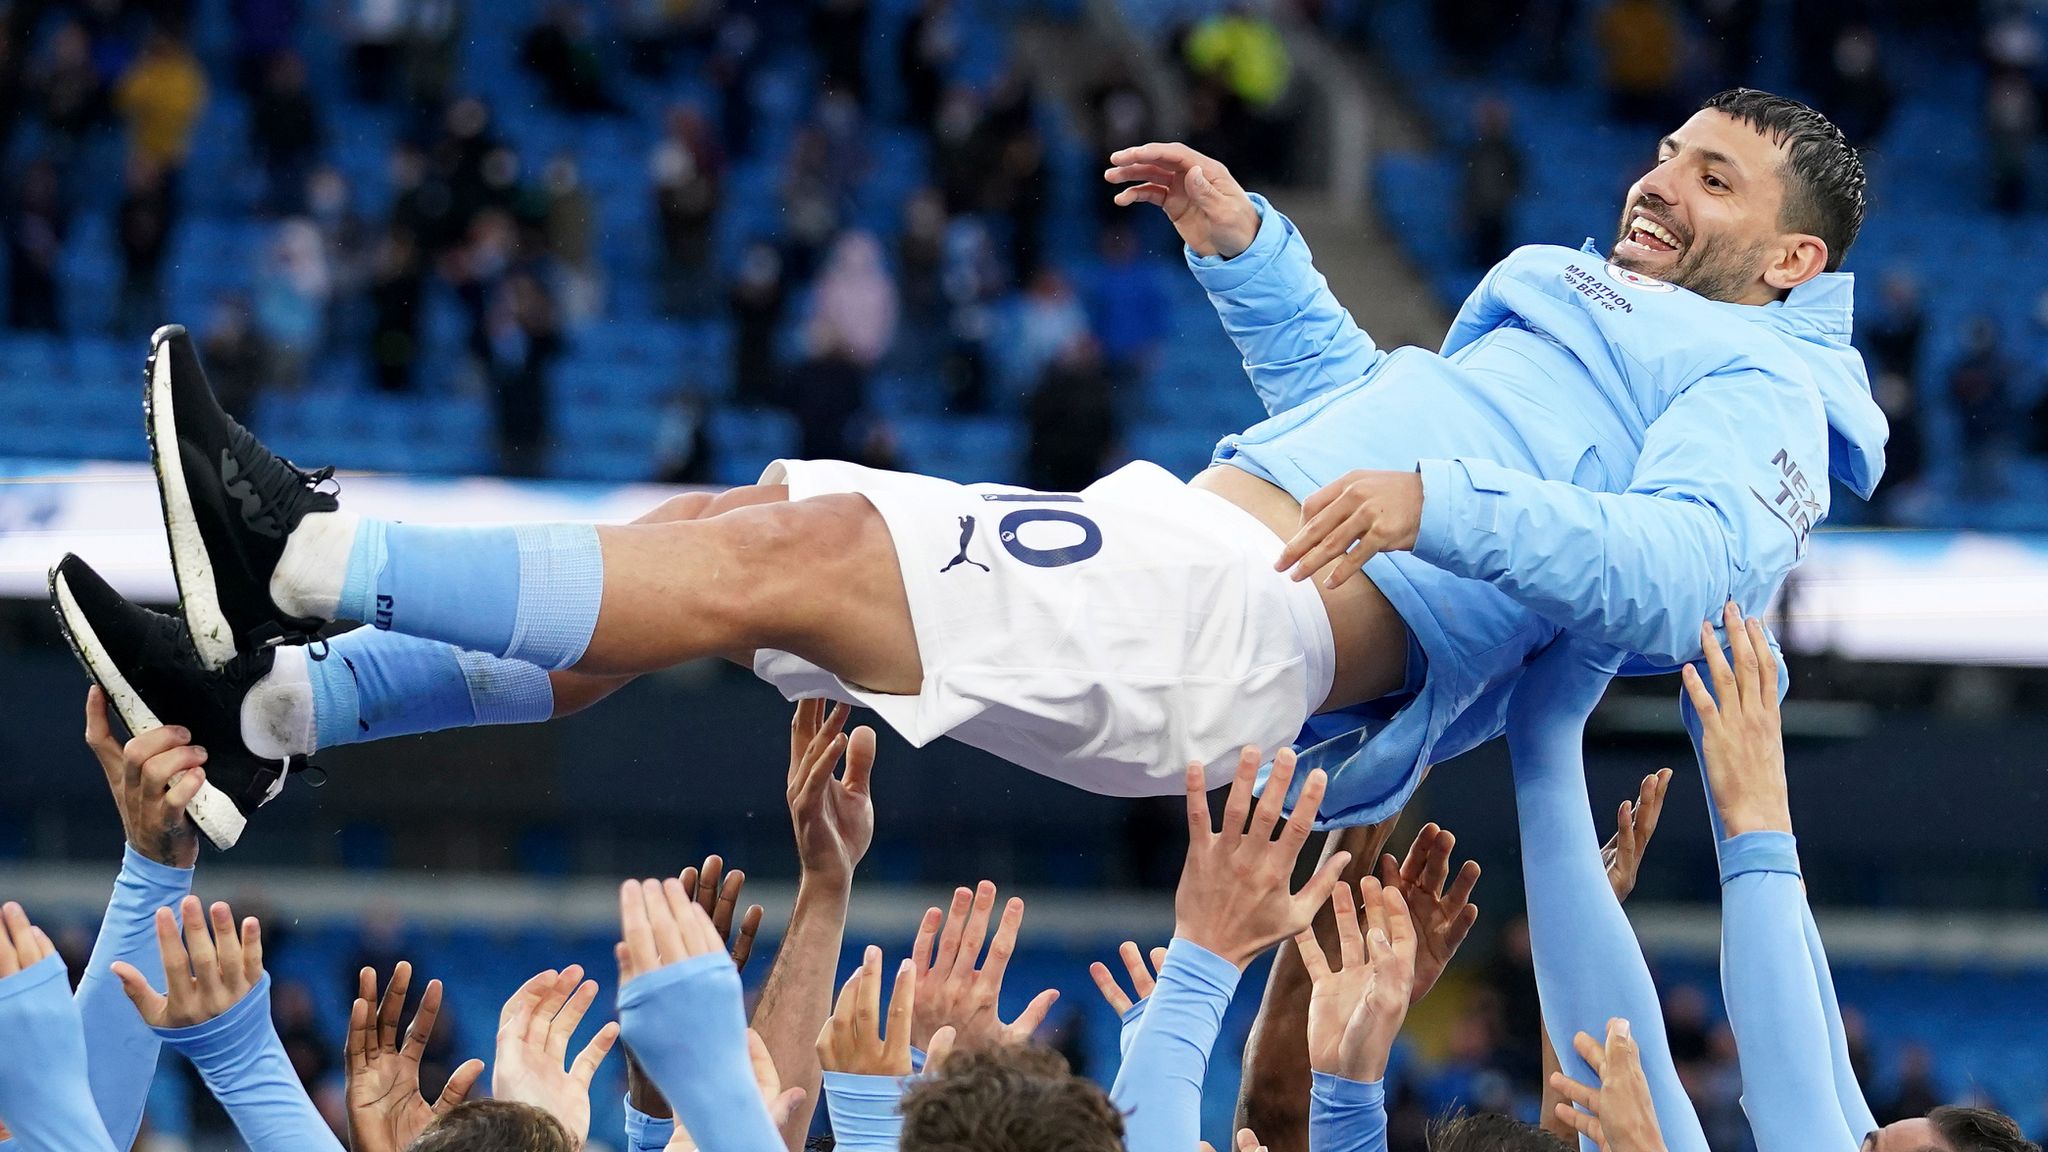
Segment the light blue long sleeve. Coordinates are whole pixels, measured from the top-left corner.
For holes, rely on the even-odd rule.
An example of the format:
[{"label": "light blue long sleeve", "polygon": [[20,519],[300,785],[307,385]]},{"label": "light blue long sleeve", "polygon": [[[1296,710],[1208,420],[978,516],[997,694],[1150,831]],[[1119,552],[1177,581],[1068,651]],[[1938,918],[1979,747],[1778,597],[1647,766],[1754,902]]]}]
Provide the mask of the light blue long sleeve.
[{"label": "light blue long sleeve", "polygon": [[1836,1096],[1827,1020],[1804,936],[1804,900],[1794,838],[1787,832],[1750,832],[1730,838],[1720,846],[1723,900],[1722,961],[1724,1000],[1737,1047],[1743,1082],[1742,1103],[1761,1152],[1854,1152],[1859,1136],[1847,1124]]},{"label": "light blue long sleeve", "polygon": [[1572,1048],[1577,1031],[1603,1037],[1610,1017],[1629,1019],[1669,1152],[1708,1152],[1706,1138],[1670,1055],[1658,994],[1636,937],[1607,880],[1585,782],[1583,755],[1584,724],[1611,678],[1618,654],[1559,642],[1539,656],[1517,688],[1509,708],[1506,728],[1513,765],[1531,946],[1545,1027],[1565,1073],[1585,1084],[1598,1079]]},{"label": "light blue long sleeve", "polygon": [[113,1152],[114,1147],[95,1105],[89,1086],[85,1037],[62,958],[54,954],[27,969],[0,980],[0,1120],[8,1124],[21,1148],[35,1152]]},{"label": "light blue long sleeve", "polygon": [[706,1152],[782,1152],[784,1145],[751,1077],[742,988],[737,970],[722,952],[685,959],[632,979],[621,988],[618,1005],[622,1039],[673,1108],[677,1119]]},{"label": "light blue long sleeve", "polygon": [[1316,1071],[1312,1075],[1308,1140],[1310,1152],[1386,1152],[1388,1145],[1388,1124],[1383,1081],[1359,1082]]},{"label": "light blue long sleeve", "polygon": [[1259,195],[1251,195],[1261,215],[1261,225],[1252,245],[1234,258],[1202,257],[1186,249],[1186,260],[1243,358],[1244,369],[1270,415],[1279,415],[1335,387],[1354,383],[1375,369],[1385,356],[1336,299],[1322,274],[1316,270],[1307,244],[1293,224]]},{"label": "light blue long sleeve", "polygon": [[1120,1062],[1129,1060],[1131,1047],[1137,1037],[1138,1027],[1144,1015],[1150,997],[1135,1000],[1130,1008],[1120,1015],[1119,1048]]},{"label": "light blue long sleeve", "polygon": [[659,1118],[641,1112],[632,1106],[630,1095],[625,1101],[624,1114],[625,1152],[662,1152],[674,1134],[674,1120],[670,1118]]},{"label": "light blue long sleeve", "polygon": [[1130,1152],[1184,1152],[1199,1145],[1202,1091],[1208,1058],[1241,975],[1234,964],[1188,940],[1177,937],[1169,943],[1166,959],[1110,1093],[1112,1103],[1126,1115],[1126,1144]]},{"label": "light blue long sleeve", "polygon": [[153,987],[164,987],[165,974],[153,924],[156,909],[176,905],[191,889],[194,870],[171,867],[146,858],[131,846],[125,846],[123,860],[89,960],[75,995],[85,1032],[89,1079],[99,1112],[116,1147],[131,1147],[140,1128],[149,1089],[155,1074],[161,1042],[140,1016],[110,969],[113,961],[125,961],[140,970]]},{"label": "light blue long sleeve", "polygon": [[323,1149],[340,1152],[341,1146],[306,1093],[272,1023],[270,1008],[271,978],[267,972],[243,998],[218,1017],[191,1027],[155,1030],[158,1037],[191,1062],[214,1097],[227,1112],[244,1141],[254,1152]]},{"label": "light blue long sleeve", "polygon": [[823,1072],[822,1085],[836,1147],[873,1152],[892,1152],[899,1146],[903,1123],[900,1107],[908,1078],[827,1071]]}]

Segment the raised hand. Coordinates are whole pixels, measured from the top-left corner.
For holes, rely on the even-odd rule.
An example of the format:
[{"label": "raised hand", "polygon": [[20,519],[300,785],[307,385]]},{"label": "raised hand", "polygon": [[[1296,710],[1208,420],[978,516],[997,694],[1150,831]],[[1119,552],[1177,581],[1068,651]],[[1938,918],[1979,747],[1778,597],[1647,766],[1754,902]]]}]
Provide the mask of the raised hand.
[{"label": "raised hand", "polygon": [[957,889],[948,912],[929,908],[920,924],[910,960],[916,980],[915,1008],[909,1033],[911,1045],[929,1050],[934,1034],[949,1024],[956,1030],[958,1042],[964,1047],[1028,1042],[1059,997],[1057,990],[1048,989],[1035,996],[1012,1022],[1004,1023],[998,1014],[1002,985],[1024,915],[1024,901],[1013,897],[1006,904],[985,958],[977,969],[997,893],[994,883],[983,880],[975,890]]},{"label": "raised hand", "polygon": [[1335,562],[1323,585],[1334,590],[1358,574],[1375,554],[1413,549],[1419,532],[1424,493],[1420,474],[1413,471],[1356,470],[1338,478],[1313,494],[1302,504],[1303,526],[1287,542],[1275,568],[1299,582]]},{"label": "raised hand", "polygon": [[1602,853],[1608,879],[1618,901],[1626,901],[1635,886],[1641,860],[1657,827],[1673,772],[1666,768],[1643,778],[1637,799],[1622,802],[1617,812],[1617,833],[1603,846]]},{"label": "raised hand", "polygon": [[1308,1026],[1310,1065],[1313,1070],[1360,1082],[1383,1080],[1393,1043],[1407,1014],[1416,977],[1417,935],[1400,890],[1369,877],[1361,880],[1356,904],[1347,885],[1337,882],[1332,893],[1342,966],[1333,969],[1311,930],[1301,931],[1294,940],[1312,981]]},{"label": "raised hand", "polygon": [[621,966],[622,986],[637,977],[682,960],[710,953],[725,954],[724,938],[719,935],[709,916],[677,878],[662,880],[625,881],[621,889]]},{"label": "raised hand", "polygon": [[[806,877],[846,884],[871,844],[875,825],[870,786],[876,747],[874,729],[862,725],[847,736],[842,733],[851,709],[843,704],[832,706],[828,714],[826,700],[805,700],[798,705],[792,725],[787,799],[795,830],[800,861]],[[845,761],[844,774],[834,775],[842,756]]]},{"label": "raised hand", "polygon": [[1124,941],[1118,952],[1132,983],[1132,993],[1126,994],[1107,965],[1099,961],[1091,964],[1090,973],[1098,989],[1113,1011],[1120,1016],[1130,1011],[1135,1004],[1149,998],[1155,985],[1157,972],[1165,964],[1165,947],[1153,947],[1148,957],[1134,941]]},{"label": "raised hand", "polygon": [[183,898],[176,917],[168,907],[156,910],[155,928],[167,978],[167,992],[157,993],[138,969],[124,961],[115,961],[111,968],[147,1024],[154,1028],[187,1028],[217,1018],[238,1003],[263,977],[260,924],[254,917],[243,919],[238,930],[230,906],[218,901],[205,911],[196,895]]},{"label": "raised hand", "polygon": [[1583,1032],[1576,1033],[1573,1046],[1600,1078],[1599,1086],[1586,1086],[1557,1071],[1551,1074],[1551,1086],[1569,1101],[1555,1104],[1556,1116],[1577,1132],[1595,1142],[1603,1152],[1666,1152],[1638,1051],[1626,1019],[1616,1018],[1609,1020],[1605,1045]]},{"label": "raised hand", "polygon": [[904,1077],[912,1072],[910,1031],[917,984],[915,965],[907,958],[898,967],[886,1019],[881,1015],[882,953],[880,947],[868,946],[862,964],[841,988],[834,1012],[818,1036],[817,1049],[822,1068],[827,1071],[869,1075]]},{"label": "raised hand", "polygon": [[1264,794],[1254,803],[1254,790],[1261,759],[1258,748],[1244,748],[1226,801],[1220,830],[1212,831],[1203,765],[1191,762],[1186,775],[1186,803],[1190,845],[1176,895],[1176,934],[1243,968],[1265,950],[1309,926],[1317,909],[1326,901],[1351,855],[1345,851],[1330,856],[1297,894],[1290,892],[1291,876],[1327,785],[1322,769],[1311,770],[1292,814],[1282,822],[1281,809],[1294,775],[1296,756],[1289,748],[1278,752]]},{"label": "raised hand", "polygon": [[1115,203],[1122,206],[1148,202],[1162,208],[1189,248],[1202,256],[1234,257],[1248,248],[1256,237],[1262,220],[1254,203],[1221,163],[1180,143],[1150,143],[1113,152],[1103,178],[1110,183],[1127,185],[1115,194]]},{"label": "raised hand", "polygon": [[104,692],[96,685],[89,688],[85,709],[85,740],[101,766],[118,809],[128,843],[146,858],[170,867],[191,868],[199,855],[197,830],[184,813],[205,781],[206,750],[191,746],[190,730],[176,726],[162,726],[136,736],[123,747],[111,735]]},{"label": "raised hand", "polygon": [[732,941],[730,955],[736,967],[743,971],[751,955],[763,914],[761,905],[749,905],[740,920],[738,935],[733,937],[732,926],[745,880],[745,873],[737,868],[725,873],[723,858],[714,854],[706,857],[701,867],[685,867],[679,878],[683,887],[711,917],[714,929],[721,938]]},{"label": "raised hand", "polygon": [[1777,662],[1759,620],[1744,620],[1732,600],[1724,609],[1724,621],[1732,662],[1723,654],[1710,622],[1702,625],[1701,640],[1713,687],[1710,694],[1697,669],[1689,664],[1681,670],[1682,680],[1702,724],[1702,754],[1715,801],[1728,836],[1759,830],[1792,831],[1780,723]]},{"label": "raised hand", "polygon": [[1477,861],[1466,861],[1451,882],[1450,863],[1457,838],[1449,831],[1431,822],[1419,831],[1404,860],[1397,863],[1391,853],[1381,856],[1379,880],[1384,887],[1401,893],[1416,932],[1418,943],[1411,1004],[1420,1001],[1434,986],[1478,919],[1478,909],[1470,898],[1482,871]]},{"label": "raised hand", "polygon": [[0,906],[0,980],[32,967],[56,951],[48,936],[30,921],[23,907],[18,903],[10,901]]},{"label": "raised hand", "polygon": [[590,1081],[618,1038],[619,1024],[605,1023],[572,1063],[566,1066],[568,1044],[598,992],[597,982],[583,980],[583,969],[577,964],[560,971],[547,970],[529,979],[506,1003],[501,1012],[492,1077],[492,1096],[533,1105],[556,1116],[580,1147],[587,1137],[590,1120]]},{"label": "raised hand", "polygon": [[469,1059],[453,1072],[436,1101],[429,1105],[419,1089],[419,1067],[439,1014],[444,990],[439,980],[430,981],[401,1046],[398,1027],[412,972],[409,962],[400,962],[380,999],[375,970],[366,966],[359,974],[358,997],[353,1001],[345,1046],[346,1090],[350,1144],[353,1152],[401,1152],[436,1118],[465,1101],[485,1068],[481,1060]]}]

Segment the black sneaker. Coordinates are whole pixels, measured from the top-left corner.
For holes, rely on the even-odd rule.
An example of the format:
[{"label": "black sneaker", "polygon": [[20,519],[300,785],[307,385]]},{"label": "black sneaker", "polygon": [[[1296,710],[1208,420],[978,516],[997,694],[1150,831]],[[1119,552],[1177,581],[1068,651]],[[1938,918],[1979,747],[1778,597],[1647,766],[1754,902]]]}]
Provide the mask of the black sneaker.
[{"label": "black sneaker", "polygon": [[312,635],[325,621],[284,614],[271,599],[270,579],[290,534],[307,513],[336,510],[335,496],[316,487],[331,476],[332,468],[309,473],[276,456],[220,407],[205,377],[190,337],[182,326],[168,324],[153,334],[146,389],[147,427],[182,610],[198,657],[207,668],[220,668],[240,651],[252,650],[275,638]]},{"label": "black sneaker", "polygon": [[304,767],[303,757],[285,761],[261,759],[248,750],[241,737],[240,706],[250,687],[271,667],[275,656],[268,646],[211,671],[200,665],[183,619],[129,603],[76,555],[66,555],[50,573],[51,600],[61,628],[75,656],[96,683],[131,734],[140,734],[169,721],[190,729],[195,744],[207,749],[206,780],[186,811],[198,828],[217,849],[233,847],[246,825],[247,814],[276,795],[288,772]]}]

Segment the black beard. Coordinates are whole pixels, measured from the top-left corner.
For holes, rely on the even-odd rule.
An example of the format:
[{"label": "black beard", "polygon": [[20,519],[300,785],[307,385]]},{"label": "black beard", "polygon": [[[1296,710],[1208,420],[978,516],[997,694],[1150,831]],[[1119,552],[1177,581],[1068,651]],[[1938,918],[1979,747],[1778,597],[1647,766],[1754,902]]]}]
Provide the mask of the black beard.
[{"label": "black beard", "polygon": [[[1703,241],[1696,238],[1694,244],[1687,249],[1676,266],[1663,273],[1633,268],[1624,260],[1614,260],[1618,265],[1648,275],[1656,275],[1667,282],[1688,290],[1707,299],[1722,302],[1737,302],[1753,282],[1765,247],[1761,243],[1738,247],[1731,242]],[[1628,235],[1628,227],[1625,221],[1615,247]]]}]

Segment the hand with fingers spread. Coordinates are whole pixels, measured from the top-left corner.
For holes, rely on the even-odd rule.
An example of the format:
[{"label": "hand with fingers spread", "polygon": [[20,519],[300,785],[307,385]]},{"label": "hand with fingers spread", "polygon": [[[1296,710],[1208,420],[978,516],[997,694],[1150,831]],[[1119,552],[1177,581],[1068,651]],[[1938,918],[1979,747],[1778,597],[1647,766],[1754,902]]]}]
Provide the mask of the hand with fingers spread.
[{"label": "hand with fingers spread", "polygon": [[1262,952],[1308,927],[1351,857],[1342,851],[1329,857],[1297,894],[1289,891],[1293,870],[1309,834],[1327,782],[1320,768],[1310,772],[1292,814],[1282,821],[1282,806],[1294,775],[1296,756],[1289,748],[1277,753],[1264,793],[1254,802],[1253,794],[1260,763],[1259,749],[1244,748],[1223,811],[1221,830],[1213,830],[1202,765],[1191,762],[1185,781],[1190,845],[1176,895],[1176,934],[1243,969]]},{"label": "hand with fingers spread", "polygon": [[0,903],[0,1109],[14,1125],[13,1130],[0,1129],[0,1139],[19,1139],[21,1148],[113,1152],[114,1146],[96,1106],[88,1079],[88,1056],[79,1010],[71,994],[65,966],[46,934],[32,923],[20,903]]},{"label": "hand with fingers spread", "polygon": [[913,962],[906,958],[898,967],[885,1023],[881,1012],[882,954],[880,947],[868,946],[862,964],[842,987],[834,1012],[818,1037],[817,1048],[823,1069],[829,1073],[900,1077],[912,1072],[910,1030],[917,984]]},{"label": "hand with fingers spread", "polygon": [[1303,526],[1286,543],[1275,568],[1299,582],[1330,566],[1323,586],[1334,590],[1360,574],[1372,557],[1383,552],[1413,550],[1420,527],[1425,492],[1419,471],[1355,470],[1324,486],[1302,503]]},{"label": "hand with fingers spread", "polygon": [[715,854],[706,857],[701,867],[693,866],[684,868],[680,876],[682,885],[711,917],[714,929],[723,938],[731,941],[730,955],[737,969],[744,971],[751,956],[764,911],[760,905],[749,905],[740,920],[737,937],[733,935],[733,925],[746,877],[743,871],[736,868],[727,873],[722,857]]},{"label": "hand with fingers spread", "polygon": [[1643,778],[1637,798],[1622,803],[1617,814],[1617,833],[1603,846],[1602,853],[1610,885],[1618,901],[1625,901],[1634,889],[1641,861],[1661,817],[1661,812],[1673,774],[1671,769],[1665,768]]},{"label": "hand with fingers spread", "polygon": [[574,964],[560,971],[549,970],[531,977],[506,1003],[501,1011],[492,1076],[493,1097],[530,1104],[554,1115],[580,1146],[587,1137],[590,1119],[589,1091],[591,1080],[618,1037],[618,1024],[605,1023],[572,1062],[565,1067],[569,1042],[599,992],[596,982],[583,980],[583,968]]},{"label": "hand with fingers spread", "polygon": [[1551,1086],[1570,1102],[1556,1104],[1556,1116],[1581,1135],[1593,1140],[1603,1152],[1665,1152],[1665,1146],[1637,1048],[1626,1019],[1610,1019],[1604,1045],[1584,1032],[1576,1033],[1573,1046],[1601,1079],[1597,1086],[1584,1085],[1559,1072],[1551,1073]]},{"label": "hand with fingers spread", "polygon": [[[847,884],[874,837],[874,815],[870,787],[876,752],[876,735],[872,727],[856,727],[849,736],[843,732],[850,708],[822,700],[807,700],[799,704],[792,725],[787,794],[802,869],[806,878]],[[843,756],[844,772],[836,772]]]},{"label": "hand with fingers spread", "polygon": [[1476,861],[1466,861],[1451,881],[1450,865],[1457,838],[1449,831],[1431,822],[1420,830],[1404,859],[1397,863],[1391,854],[1381,856],[1379,881],[1384,888],[1400,892],[1414,927],[1418,943],[1411,1004],[1420,1001],[1434,986],[1478,919],[1478,908],[1470,899],[1482,870]]},{"label": "hand with fingers spread", "polygon": [[1166,948],[1156,946],[1146,953],[1133,941],[1124,941],[1119,949],[1119,957],[1131,981],[1132,991],[1127,995],[1107,965],[1098,961],[1091,964],[1090,973],[1095,985],[1113,1011],[1122,1018],[1151,995],[1158,970],[1165,962]]},{"label": "hand with fingers spread", "polygon": [[124,746],[116,742],[110,731],[105,694],[96,685],[87,690],[85,740],[102,768],[121,818],[128,844],[147,859],[169,867],[188,869],[195,865],[198,853],[198,832],[184,812],[205,781],[206,750],[191,745],[191,732],[179,726],[165,726],[137,735]]},{"label": "hand with fingers spread", "polygon": [[436,1101],[429,1105],[420,1091],[419,1068],[440,1012],[443,990],[440,980],[429,981],[413,1020],[400,1044],[399,1024],[412,973],[410,963],[400,961],[380,999],[375,969],[365,967],[359,974],[358,995],[352,1005],[345,1049],[346,1093],[350,1142],[353,1152],[401,1152],[436,1118],[465,1101],[485,1068],[482,1060],[467,1060],[452,1073]]},{"label": "hand with fingers spread", "polygon": [[1778,664],[1760,620],[1744,620],[1738,607],[1731,601],[1723,610],[1729,653],[1725,657],[1709,622],[1701,626],[1701,641],[1712,686],[1711,693],[1696,667],[1689,665],[1681,670],[1684,687],[1701,721],[1704,766],[1728,837],[1752,831],[1792,832],[1780,719]]},{"label": "hand with fingers spread", "polygon": [[1341,964],[1334,969],[1310,930],[1296,936],[1295,941],[1312,982],[1308,1030],[1311,1069],[1363,1084],[1383,1079],[1393,1043],[1410,1008],[1418,951],[1417,933],[1400,890],[1369,877],[1361,880],[1355,905],[1349,887],[1340,882],[1333,891]]},{"label": "hand with fingers spread", "polygon": [[998,891],[992,882],[982,881],[974,890],[956,889],[949,910],[928,909],[920,924],[910,959],[917,981],[916,1008],[912,1018],[910,1039],[913,1046],[928,1050],[933,1035],[943,1026],[953,1026],[962,1047],[1029,1041],[1059,998],[1058,990],[1046,989],[1033,998],[1012,1022],[1004,1023],[998,1014],[1002,987],[1024,915],[1024,901],[1013,897],[1005,905],[984,961],[980,956]]},{"label": "hand with fingers spread", "polygon": [[154,922],[167,976],[167,993],[157,994],[136,966],[116,961],[113,970],[147,1024],[156,1029],[190,1028],[221,1016],[240,1002],[263,977],[261,937],[256,919],[246,918],[237,930],[230,907],[221,901],[204,911],[197,896],[186,896],[175,917],[169,908],[159,909]]},{"label": "hand with fingers spread", "polygon": [[1120,207],[1146,202],[1161,207],[1187,246],[1199,256],[1233,258],[1249,248],[1258,235],[1262,219],[1257,206],[1221,163],[1179,143],[1150,143],[1113,152],[1103,178],[1110,183],[1124,185],[1113,198]]}]

